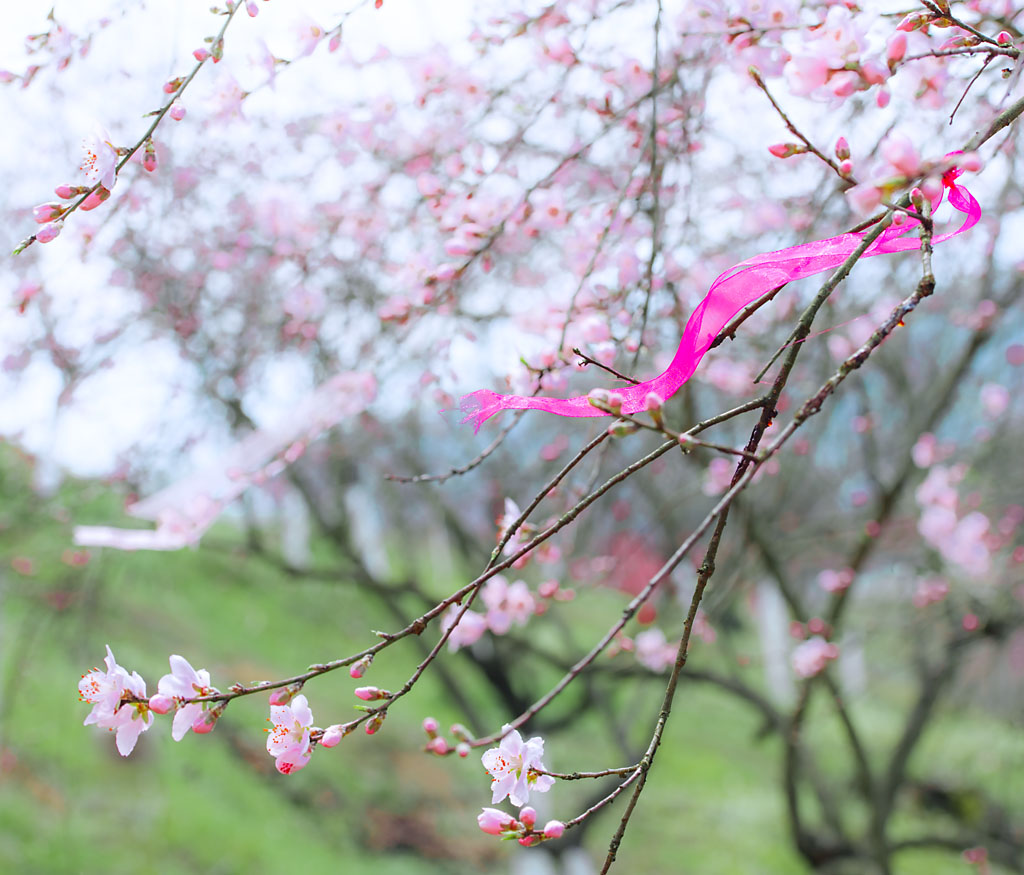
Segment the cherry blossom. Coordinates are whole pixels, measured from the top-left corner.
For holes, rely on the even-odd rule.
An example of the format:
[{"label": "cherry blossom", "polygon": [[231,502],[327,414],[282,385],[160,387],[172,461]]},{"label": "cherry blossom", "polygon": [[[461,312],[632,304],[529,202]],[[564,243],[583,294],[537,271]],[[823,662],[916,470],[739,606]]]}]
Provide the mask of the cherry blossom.
[{"label": "cherry blossom", "polygon": [[793,668],[796,674],[803,678],[810,678],[820,673],[826,666],[829,661],[836,659],[839,655],[839,649],[835,644],[828,642],[822,637],[815,635],[802,643],[793,652],[791,658]]},{"label": "cherry blossom", "polygon": [[108,192],[113,189],[117,176],[118,151],[111,141],[110,136],[103,127],[97,125],[92,134],[83,141],[84,158],[80,168],[85,174],[90,184],[100,183]]},{"label": "cherry blossom", "polygon": [[[94,706],[85,719],[84,725],[94,724],[101,728],[115,732],[115,741],[118,752],[123,756],[128,756],[134,748],[140,734],[149,728],[153,721],[147,702],[145,681],[136,672],[128,673],[126,669],[118,665],[109,646],[106,646],[105,671],[95,669],[83,676],[79,684],[80,698]],[[126,697],[138,700],[123,702]]]},{"label": "cherry blossom", "polygon": [[483,615],[471,609],[465,610],[461,617],[462,607],[453,604],[444,615],[441,624],[441,631],[445,632],[454,627],[448,640],[448,645],[451,652],[455,652],[462,648],[476,643],[487,629],[487,620]]},{"label": "cherry blossom", "polygon": [[267,742],[267,751],[274,757],[277,770],[283,774],[288,774],[302,768],[308,763],[311,756],[311,732],[313,717],[305,696],[300,694],[294,698],[289,705],[270,707],[272,727],[269,731]]},{"label": "cherry blossom", "polygon": [[518,730],[510,730],[507,725],[502,729],[507,732],[497,748],[493,748],[485,752],[482,757],[483,765],[492,777],[492,804],[502,801],[507,796],[513,805],[522,806],[528,802],[530,791],[547,792],[554,783],[554,778],[538,774],[535,770],[547,770],[541,760],[544,752],[544,741],[539,737],[534,737],[524,742]]},{"label": "cherry blossom", "polygon": [[204,669],[196,671],[186,659],[179,655],[170,655],[169,660],[171,673],[163,676],[158,682],[158,693],[174,700],[178,707],[172,722],[172,738],[176,741],[180,741],[201,715],[204,708],[203,703],[191,703],[183,701],[194,697],[211,695],[220,692],[212,686],[209,672]]}]

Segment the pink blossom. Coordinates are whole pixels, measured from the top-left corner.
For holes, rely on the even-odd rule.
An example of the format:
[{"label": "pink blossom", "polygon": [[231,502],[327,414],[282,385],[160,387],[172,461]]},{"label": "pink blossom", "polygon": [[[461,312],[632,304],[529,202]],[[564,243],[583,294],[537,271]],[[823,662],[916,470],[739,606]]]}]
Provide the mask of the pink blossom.
[{"label": "pink blossom", "polygon": [[452,605],[442,619],[441,626],[442,633],[455,625],[448,640],[449,649],[454,653],[463,647],[469,646],[477,642],[487,629],[487,622],[484,616],[477,612],[470,609],[465,611],[459,620],[458,616],[462,609],[459,605]]},{"label": "pink blossom", "polygon": [[825,668],[828,662],[837,658],[839,654],[839,650],[837,646],[816,635],[800,644],[793,652],[791,659],[795,673],[803,678],[809,678],[818,674]]},{"label": "pink blossom", "polygon": [[[84,725],[95,724],[99,727],[115,732],[115,741],[119,754],[127,757],[133,750],[139,735],[150,727],[153,721],[147,702],[145,682],[137,672],[129,673],[115,662],[111,649],[107,645],[106,670],[95,669],[83,676],[79,684],[80,698],[94,706],[85,719]],[[140,700],[121,703],[127,697]]]},{"label": "pink blossom", "polygon": [[835,594],[840,593],[846,590],[852,582],[853,578],[853,574],[852,570],[847,568],[840,571],[828,569],[822,571],[818,576],[818,585],[827,592]]},{"label": "pink blossom", "polygon": [[176,741],[180,741],[203,712],[203,703],[184,702],[192,697],[213,695],[219,692],[216,688],[212,687],[209,672],[205,669],[196,671],[184,657],[172,654],[169,658],[171,673],[163,676],[158,682],[158,692],[162,695],[172,698],[178,706],[172,725],[172,738]]},{"label": "pink blossom", "polygon": [[535,611],[536,603],[528,586],[522,579],[509,585],[504,577],[498,575],[487,582],[481,592],[481,600],[487,608],[486,619],[488,628],[495,634],[506,634],[513,624],[524,626]]},{"label": "pink blossom", "polygon": [[733,476],[734,466],[728,459],[717,457],[710,462],[702,488],[702,492],[706,495],[711,496],[722,494],[728,489]]},{"label": "pink blossom", "polygon": [[1010,400],[1010,394],[1004,385],[993,383],[986,383],[981,387],[980,397],[983,408],[987,416],[994,419],[999,418],[1008,408]]},{"label": "pink blossom", "polygon": [[297,695],[290,705],[270,707],[272,727],[268,734],[267,743],[268,753],[275,757],[276,768],[283,774],[288,774],[304,767],[309,762],[311,744],[310,733],[313,722],[313,717],[305,695]]},{"label": "pink blossom", "polygon": [[881,141],[880,150],[884,159],[897,173],[907,177],[917,176],[921,170],[921,159],[911,140],[904,134],[895,131],[890,133]]},{"label": "pink blossom", "polygon": [[116,181],[118,153],[105,129],[97,125],[92,134],[83,141],[84,156],[80,168],[85,174],[90,184],[100,183],[108,191],[112,190]]},{"label": "pink blossom", "polygon": [[941,578],[927,578],[919,581],[912,597],[912,602],[915,607],[922,608],[934,603],[940,602],[948,595],[950,588],[948,582]]},{"label": "pink blossom", "polygon": [[528,802],[530,791],[547,792],[554,783],[554,779],[549,776],[536,774],[536,769],[546,770],[541,760],[544,750],[544,741],[539,737],[534,737],[524,742],[518,730],[510,730],[507,725],[502,729],[507,732],[497,747],[486,751],[482,757],[483,765],[492,777],[492,804],[501,802],[507,795],[513,805],[522,806]]},{"label": "pink blossom", "polygon": [[634,639],[635,657],[639,663],[654,672],[659,673],[663,672],[675,662],[678,650],[678,645],[668,643],[665,634],[660,628],[652,627],[637,634]]},{"label": "pink blossom", "polygon": [[518,825],[515,819],[510,815],[500,810],[492,808],[483,808],[477,819],[479,828],[484,832],[491,835],[500,835],[506,832],[516,830]]}]

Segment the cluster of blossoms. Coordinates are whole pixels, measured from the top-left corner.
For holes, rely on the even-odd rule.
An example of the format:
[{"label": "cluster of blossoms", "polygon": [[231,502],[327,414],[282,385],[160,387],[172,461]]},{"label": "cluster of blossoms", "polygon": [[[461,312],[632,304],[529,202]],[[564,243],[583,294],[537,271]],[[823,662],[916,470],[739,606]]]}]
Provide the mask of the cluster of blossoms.
[{"label": "cluster of blossoms", "polygon": [[527,805],[530,792],[547,792],[554,783],[554,778],[541,772],[547,771],[543,763],[544,743],[540,736],[524,741],[518,730],[510,730],[506,724],[502,731],[507,731],[497,748],[490,749],[483,754],[482,763],[492,778],[492,805],[500,802],[507,797],[512,804],[520,808],[518,819],[498,809],[484,808],[478,818],[478,825],[484,833],[517,839],[521,845],[530,846],[546,839],[560,838],[566,826],[560,821],[551,820],[541,829],[536,829],[536,811]]},{"label": "cluster of blossoms", "polygon": [[[220,691],[211,685],[210,673],[204,669],[196,671],[187,660],[177,654],[169,657],[171,672],[160,678],[157,693],[147,698],[145,680],[136,672],[130,673],[116,662],[108,645],[104,671],[97,668],[82,676],[79,685],[80,699],[94,706],[83,723],[114,731],[118,753],[127,757],[134,748],[140,734],[153,726],[154,714],[163,715],[173,711],[172,738],[180,742],[190,729],[197,734],[206,734],[213,730],[227,703],[208,698],[218,696]],[[273,756],[279,773],[288,774],[304,767],[309,761],[314,745],[331,748],[353,729],[353,724],[333,725],[321,730],[313,726],[313,717],[305,696],[297,694],[298,686],[287,686],[271,693],[270,718],[273,727],[268,730],[267,751]]]},{"label": "cluster of blossoms", "polygon": [[480,597],[486,610],[484,614],[452,604],[442,621],[442,631],[452,630],[449,639],[449,646],[452,652],[476,642],[488,630],[497,635],[504,635],[515,625],[523,628],[539,607],[528,585],[521,580],[510,583],[499,574],[490,580],[481,588]]}]

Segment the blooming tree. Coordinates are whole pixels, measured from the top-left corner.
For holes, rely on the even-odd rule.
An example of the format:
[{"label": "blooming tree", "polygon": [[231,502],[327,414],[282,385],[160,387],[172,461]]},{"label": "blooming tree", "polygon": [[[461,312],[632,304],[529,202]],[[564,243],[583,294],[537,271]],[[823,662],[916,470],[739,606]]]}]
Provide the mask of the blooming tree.
[{"label": "blooming tree", "polygon": [[[898,855],[931,845],[1014,868],[1024,861],[1020,829],[955,817],[939,832],[904,833],[897,819],[912,807],[911,757],[965,653],[1007,653],[1023,639],[1020,468],[996,462],[1013,447],[1023,414],[1010,382],[1024,361],[1020,335],[1020,9],[1009,0],[889,4],[795,0],[568,0],[495,6],[443,43],[410,51],[389,48],[386,37],[407,3],[323,3],[317,21],[279,3],[226,2],[176,51],[172,78],[136,72],[145,100],[85,131],[79,165],[46,157],[56,200],[13,208],[7,226],[27,228],[15,248],[5,378],[29,387],[42,371],[55,376],[54,410],[66,418],[116,378],[165,397],[168,416],[123,451],[116,477],[147,493],[126,508],[155,529],[79,524],[80,548],[173,549],[195,544],[242,495],[299,496],[349,578],[398,609],[403,621],[285,678],[219,687],[178,654],[151,698],[141,677],[108,660],[79,683],[91,723],[115,731],[118,752],[128,756],[141,733],[171,713],[172,738],[212,731],[238,697],[269,695],[267,750],[284,776],[309,766],[352,731],[381,732],[386,717],[420,720],[402,702],[425,674],[467,654],[507,716],[488,727],[455,683],[450,689],[474,729],[424,720],[427,755],[482,758],[481,799],[519,809],[482,808],[482,832],[555,847],[615,811],[600,871],[611,870],[687,684],[708,684],[755,710],[782,743],[782,784],[792,842],[808,864],[890,872]],[[902,651],[918,690],[892,746],[873,743],[852,703],[858,680],[840,671],[867,642],[910,628]],[[46,86],[70,90],[118,22],[80,33],[54,10],[30,40],[26,64],[1,76],[28,101]],[[625,678],[663,685],[652,712],[605,716],[627,764],[574,763],[572,748],[538,736],[615,697]],[[439,526],[477,568],[438,594],[420,569],[397,585],[378,569],[370,542],[410,554]],[[316,680],[344,668],[356,681],[415,640],[425,644],[417,665],[400,688],[355,687],[355,716],[316,698]],[[764,687],[743,651],[743,634],[769,636],[771,598],[790,637],[783,683]],[[812,725],[818,704],[837,721],[851,779],[839,790],[822,777]],[[163,489],[154,459],[198,442],[200,430],[223,451]],[[530,798],[584,780],[600,790],[577,809],[555,797],[556,819],[541,825]],[[299,575],[318,570],[274,549],[250,520],[249,548]],[[101,278],[88,293],[73,281],[67,258]],[[592,625],[609,589],[620,600]]]}]

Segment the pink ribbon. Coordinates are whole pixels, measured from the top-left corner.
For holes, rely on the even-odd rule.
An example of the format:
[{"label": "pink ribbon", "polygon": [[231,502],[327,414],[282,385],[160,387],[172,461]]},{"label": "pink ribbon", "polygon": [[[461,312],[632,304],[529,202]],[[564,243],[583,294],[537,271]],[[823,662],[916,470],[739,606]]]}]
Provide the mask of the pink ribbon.
[{"label": "pink ribbon", "polygon": [[[677,352],[666,370],[652,380],[614,390],[622,399],[622,412],[630,414],[644,411],[648,393],[655,393],[664,400],[673,395],[690,378],[720,332],[741,309],[770,291],[790,282],[838,267],[854,252],[868,232],[862,231],[760,254],[731,267],[717,278],[686,324]],[[562,399],[531,396],[502,395],[483,389],[462,397],[460,407],[465,416],[462,422],[473,422],[476,432],[489,417],[507,409],[537,409],[569,417],[594,417],[609,415],[591,404],[586,395]],[[971,193],[954,182],[961,172],[954,167],[943,176],[943,194],[947,188],[949,204],[966,215],[963,224],[957,230],[934,237],[932,243],[938,243],[971,229],[981,218],[980,206]],[[863,257],[920,249],[920,237],[907,237],[908,232],[920,226],[919,220],[909,219],[900,225],[886,228],[863,253]],[[937,207],[943,197],[941,193],[933,207]]]}]

